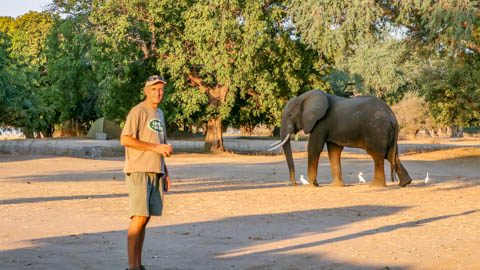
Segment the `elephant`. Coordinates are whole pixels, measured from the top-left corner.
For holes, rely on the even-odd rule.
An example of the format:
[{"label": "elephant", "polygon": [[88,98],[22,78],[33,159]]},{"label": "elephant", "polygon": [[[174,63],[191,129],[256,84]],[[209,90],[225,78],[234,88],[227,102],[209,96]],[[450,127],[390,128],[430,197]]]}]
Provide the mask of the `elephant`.
[{"label": "elephant", "polygon": [[308,154],[308,181],[310,186],[318,186],[317,175],[319,157],[326,142],[333,180],[331,186],[345,186],[342,177],[340,158],[344,147],[362,148],[371,156],[374,162],[374,176],[370,186],[386,187],[384,167],[384,160],[387,159],[391,165],[392,182],[395,178],[394,170],[398,176],[400,187],[408,186],[412,180],[404,166],[402,165],[398,156],[398,148],[397,144],[399,127],[394,113],[384,101],[372,96],[361,96],[353,98],[346,98],[325,93],[320,90],[312,90],[289,100],[282,113],[282,121],[280,129],[280,136],[283,140],[272,145],[276,145],[270,151],[283,146],[292,184],[296,186],[295,171],[290,142],[290,136],[302,130],[309,135],[307,150]]}]

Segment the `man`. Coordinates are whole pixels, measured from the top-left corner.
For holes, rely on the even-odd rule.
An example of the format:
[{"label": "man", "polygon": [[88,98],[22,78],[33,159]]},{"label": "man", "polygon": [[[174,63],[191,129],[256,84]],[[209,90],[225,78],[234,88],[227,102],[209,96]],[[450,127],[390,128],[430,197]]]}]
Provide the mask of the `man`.
[{"label": "man", "polygon": [[121,144],[126,150],[126,157],[124,169],[129,196],[129,205],[131,220],[127,235],[127,243],[129,270],[144,270],[145,268],[141,263],[141,255],[147,223],[152,215],[162,215],[163,205],[163,192],[170,190],[170,180],[164,158],[171,156],[172,148],[166,141],[165,123],[163,113],[158,107],[162,99],[166,81],[161,76],[151,76],[147,81],[144,88],[146,99],[131,109],[127,116],[126,122],[120,140]]}]

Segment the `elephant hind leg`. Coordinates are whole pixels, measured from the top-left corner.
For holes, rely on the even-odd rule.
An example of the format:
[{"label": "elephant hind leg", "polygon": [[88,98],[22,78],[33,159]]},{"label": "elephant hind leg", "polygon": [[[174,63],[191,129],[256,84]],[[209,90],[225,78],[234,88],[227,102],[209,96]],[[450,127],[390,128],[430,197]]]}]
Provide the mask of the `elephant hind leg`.
[{"label": "elephant hind leg", "polygon": [[341,162],[341,153],[344,147],[330,142],[327,142],[327,146],[330,163],[331,170],[333,178],[333,180],[331,184],[333,186],[345,186],[345,184],[342,179]]},{"label": "elephant hind leg", "polygon": [[412,180],[404,166],[402,164],[396,152],[394,152],[388,156],[387,159],[390,163],[391,164],[392,182],[394,182],[394,172],[398,175],[399,181],[399,186],[403,186],[402,187],[406,186],[410,184]]},{"label": "elephant hind leg", "polygon": [[384,162],[384,156],[376,154],[369,154],[372,156],[374,163],[374,177],[371,183],[370,182],[370,186],[375,187],[385,187],[386,185],[385,181]]},{"label": "elephant hind leg", "polygon": [[397,174],[399,178],[399,185],[402,187],[404,187],[410,184],[412,180],[407,171],[401,162],[398,156],[396,156],[395,159],[394,167]]}]

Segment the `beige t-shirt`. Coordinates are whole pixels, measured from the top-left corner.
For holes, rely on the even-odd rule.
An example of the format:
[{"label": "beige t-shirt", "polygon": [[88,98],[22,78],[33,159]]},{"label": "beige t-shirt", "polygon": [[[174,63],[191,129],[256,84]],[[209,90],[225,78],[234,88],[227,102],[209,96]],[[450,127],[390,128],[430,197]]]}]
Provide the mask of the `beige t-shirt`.
[{"label": "beige t-shirt", "polygon": [[[129,111],[124,127],[122,131],[122,135],[127,135],[144,142],[159,144],[167,144],[166,135],[165,122],[163,112],[158,107],[156,110],[144,103],[143,101]],[[141,172],[165,173],[165,165],[163,156],[153,151],[138,150],[130,147],[125,147],[126,151],[125,153],[126,159],[124,167],[124,173]]]}]

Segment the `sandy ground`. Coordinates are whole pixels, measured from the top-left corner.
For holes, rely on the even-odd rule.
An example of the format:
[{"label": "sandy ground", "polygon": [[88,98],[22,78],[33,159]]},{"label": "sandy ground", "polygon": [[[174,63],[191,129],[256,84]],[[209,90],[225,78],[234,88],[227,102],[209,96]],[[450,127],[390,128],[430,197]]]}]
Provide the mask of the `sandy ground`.
[{"label": "sandy ground", "polygon": [[[283,156],[260,156],[184,154],[175,155],[167,160],[173,183],[172,190],[166,197],[165,216],[152,218],[148,228],[143,259],[147,269],[400,269],[480,269],[480,148],[467,150],[460,149],[400,157],[414,181],[408,188],[401,188],[389,181],[387,188],[371,188],[367,185],[358,183],[357,175],[361,171],[368,180],[372,178],[373,162],[367,156],[348,154],[342,158],[343,173],[347,188],[328,187],[331,177],[328,159],[322,155],[319,167],[319,182],[323,185],[317,188],[293,187],[289,185],[287,167]],[[0,269],[126,269],[126,229],[129,223],[126,187],[122,172],[123,158],[97,160],[77,158],[21,155],[0,155]],[[297,175],[306,174],[306,154],[296,154]],[[433,182],[426,185],[423,180],[428,172]],[[387,179],[390,168],[386,165]]]}]

